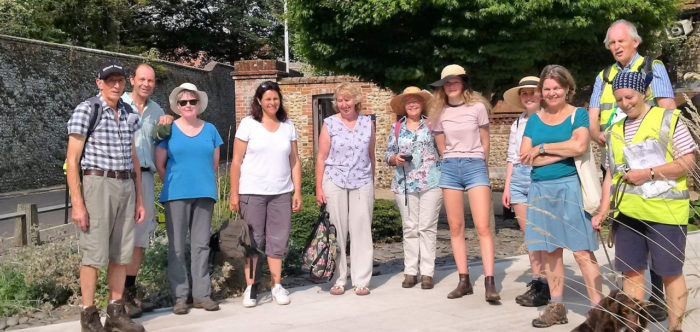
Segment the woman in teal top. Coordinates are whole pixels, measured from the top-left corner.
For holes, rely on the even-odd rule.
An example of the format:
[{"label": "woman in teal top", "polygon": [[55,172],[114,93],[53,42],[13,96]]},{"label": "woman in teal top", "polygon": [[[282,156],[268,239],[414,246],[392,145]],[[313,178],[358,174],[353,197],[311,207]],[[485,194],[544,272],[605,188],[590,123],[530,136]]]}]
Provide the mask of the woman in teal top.
[{"label": "woman in teal top", "polygon": [[[215,173],[219,160],[219,147],[223,142],[215,127],[211,124],[199,119],[198,115],[206,109],[208,99],[206,93],[198,90],[193,84],[185,83],[172,91],[169,98],[171,110],[181,116],[172,123],[172,133],[170,138],[158,144],[156,151],[156,167],[163,182],[163,188],[160,199],[165,209],[168,244],[168,276],[175,302],[173,309],[174,314],[188,314],[187,298],[190,294],[189,277],[191,275],[193,306],[210,311],[219,309],[218,304],[210,299],[211,285],[208,265],[210,230],[213,209],[217,196],[216,178]],[[190,236],[191,266],[189,274],[186,264],[186,238],[189,230]]]},{"label": "woman in teal top", "polygon": [[545,260],[545,272],[551,295],[551,300],[539,318],[533,320],[532,324],[536,327],[548,327],[555,324],[563,324],[567,323],[566,310],[563,304],[564,272],[562,257],[564,247],[572,250],[583,275],[591,304],[596,305],[601,298],[602,279],[596,259],[592,251],[598,247],[589,215],[583,209],[581,188],[573,158],[582,155],[589,146],[588,115],[586,109],[574,107],[567,102],[574,96],[575,84],[570,73],[564,67],[557,65],[548,65],[542,71],[538,87],[545,103],[545,108],[532,115],[526,125],[520,151],[520,160],[522,164],[533,166],[531,177],[532,181],[528,195],[527,221],[525,235],[525,242],[529,251],[540,251]]}]

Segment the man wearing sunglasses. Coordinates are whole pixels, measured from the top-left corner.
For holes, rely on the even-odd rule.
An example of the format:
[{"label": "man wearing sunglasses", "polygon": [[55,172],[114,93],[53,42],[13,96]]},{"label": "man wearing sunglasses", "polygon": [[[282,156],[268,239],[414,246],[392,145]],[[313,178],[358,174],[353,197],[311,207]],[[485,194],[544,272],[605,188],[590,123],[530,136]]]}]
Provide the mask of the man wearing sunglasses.
[{"label": "man wearing sunglasses", "polygon": [[[82,331],[145,331],[142,325],[134,322],[126,314],[122,297],[124,288],[126,265],[130,263],[133,250],[133,231],[135,223],[141,223],[144,219],[145,211],[142,203],[141,176],[138,157],[136,153],[133,137],[141,125],[138,115],[120,99],[126,82],[124,67],[115,62],[108,62],[99,67],[96,83],[100,93],[78,105],[73,112],[67,124],[69,137],[67,151],[67,181],[71,194],[73,222],[79,227],[79,243],[82,256],[80,272],[81,293],[82,297],[81,316]],[[103,329],[99,312],[94,303],[99,269],[108,267],[109,301],[107,307],[107,318]],[[98,115],[95,119],[97,125],[93,127],[91,123],[93,112]]]},{"label": "man wearing sunglasses", "polygon": [[135,134],[134,138],[136,151],[139,160],[141,173],[141,187],[143,195],[143,201],[146,214],[144,222],[136,225],[134,229],[134,248],[131,263],[127,265],[124,295],[125,308],[128,315],[133,318],[141,316],[142,312],[153,310],[153,304],[145,303],[137,296],[136,280],[145,250],[149,244],[150,236],[156,228],[154,200],[154,175],[157,171],[155,165],[155,146],[151,134],[155,125],[170,125],[173,121],[173,116],[164,114],[163,109],[150,97],[154,91],[156,79],[154,69],[148,64],[140,63],[129,78],[132,88],[132,92],[125,92],[120,99],[140,115],[141,128]]}]

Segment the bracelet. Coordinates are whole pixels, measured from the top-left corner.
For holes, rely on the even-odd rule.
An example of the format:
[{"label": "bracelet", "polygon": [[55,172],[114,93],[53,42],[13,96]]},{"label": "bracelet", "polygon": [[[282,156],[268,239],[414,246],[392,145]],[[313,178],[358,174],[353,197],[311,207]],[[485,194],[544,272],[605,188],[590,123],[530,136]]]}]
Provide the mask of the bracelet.
[{"label": "bracelet", "polygon": [[654,180],[655,174],[654,170],[652,169],[654,168],[650,168],[651,180]]}]

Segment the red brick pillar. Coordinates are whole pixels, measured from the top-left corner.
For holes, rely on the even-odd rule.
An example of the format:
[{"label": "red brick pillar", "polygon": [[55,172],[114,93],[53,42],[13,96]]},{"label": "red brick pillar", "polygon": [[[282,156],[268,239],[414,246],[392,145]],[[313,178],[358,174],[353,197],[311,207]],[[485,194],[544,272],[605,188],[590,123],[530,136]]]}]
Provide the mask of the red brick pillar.
[{"label": "red brick pillar", "polygon": [[285,63],[274,60],[242,60],[234,63],[234,69],[232,76],[235,82],[235,105],[236,123],[239,124],[241,119],[249,114],[251,105],[255,91],[261,82],[268,81],[278,82],[282,77],[295,76],[300,76],[298,72],[285,73]]}]

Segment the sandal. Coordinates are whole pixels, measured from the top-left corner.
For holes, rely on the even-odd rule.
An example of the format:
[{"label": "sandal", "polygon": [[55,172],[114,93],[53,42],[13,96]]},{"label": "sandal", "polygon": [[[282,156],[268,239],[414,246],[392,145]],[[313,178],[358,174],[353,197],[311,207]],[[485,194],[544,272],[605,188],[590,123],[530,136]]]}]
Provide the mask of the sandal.
[{"label": "sandal", "polygon": [[370,292],[369,288],[365,286],[360,286],[362,287],[355,287],[354,290],[356,295],[361,296],[369,295],[370,293]]},{"label": "sandal", "polygon": [[344,287],[339,285],[334,285],[336,286],[331,287],[330,292],[331,295],[343,295],[345,291]]}]

